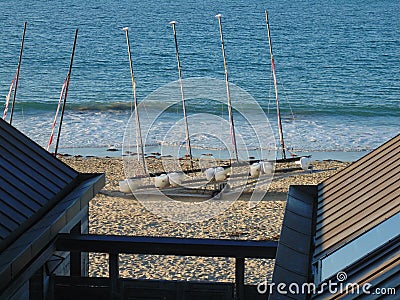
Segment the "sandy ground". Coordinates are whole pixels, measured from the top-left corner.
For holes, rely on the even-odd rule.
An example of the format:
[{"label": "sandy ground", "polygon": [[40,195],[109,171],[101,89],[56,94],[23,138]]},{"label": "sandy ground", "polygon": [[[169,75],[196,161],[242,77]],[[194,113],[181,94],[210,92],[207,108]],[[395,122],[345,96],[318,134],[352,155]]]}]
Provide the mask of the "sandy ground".
[{"label": "sandy ground", "polygon": [[[89,209],[89,232],[93,234],[107,234],[145,236],[157,236],[203,238],[259,240],[278,240],[284,214],[286,195],[290,184],[316,184],[331,176],[349,164],[335,161],[312,162],[314,169],[312,173],[301,170],[286,171],[299,166],[294,164],[277,164],[274,178],[270,184],[266,183],[257,187],[262,190],[268,189],[266,197],[255,205],[249,205],[249,201],[239,200],[231,202],[221,210],[215,212],[212,218],[196,222],[182,223],[171,221],[157,214],[147,210],[142,201],[138,201],[131,195],[125,195],[119,192],[118,182],[126,177],[124,171],[124,162],[122,158],[65,157],[61,159],[79,172],[92,173],[106,173],[106,184],[103,190],[91,201]],[[216,258],[140,255],[120,255],[120,276],[130,278],[182,280],[234,281],[234,260],[229,258]],[[274,260],[246,259],[246,283],[256,284],[266,279],[271,279]],[[108,276],[107,254],[93,253],[90,257],[89,276]],[[175,210],[174,206],[169,206],[169,202],[161,199],[153,201],[157,206],[167,210]],[[147,164],[154,170],[160,169],[160,162],[156,159],[148,159]],[[189,203],[194,207],[199,207],[203,202]],[[252,192],[254,188],[248,188],[246,192]]]}]

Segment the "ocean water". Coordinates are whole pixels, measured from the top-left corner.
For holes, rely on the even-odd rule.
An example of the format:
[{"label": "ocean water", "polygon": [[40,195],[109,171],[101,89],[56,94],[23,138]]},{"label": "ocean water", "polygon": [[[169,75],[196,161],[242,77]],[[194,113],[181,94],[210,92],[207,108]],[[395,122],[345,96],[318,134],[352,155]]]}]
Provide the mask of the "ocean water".
[{"label": "ocean water", "polygon": [[[313,3],[306,1],[187,1],[76,1],[16,1],[2,0],[0,4],[0,101],[4,101],[17,66],[23,22],[28,22],[13,124],[41,145],[47,146],[62,84],[67,75],[75,28],[79,28],[78,38],[60,144],[64,152],[70,149],[105,149],[110,145],[122,146],[128,121],[131,115],[132,92],[125,36],[122,28],[128,25],[137,87],[137,94],[143,116],[164,106],[164,101],[175,103],[153,122],[153,135],[145,137],[149,152],[156,143],[182,144],[182,140],[169,133],[182,119],[179,94],[166,94],[152,102],[145,102],[149,95],[178,79],[173,34],[168,22],[176,19],[179,48],[183,75],[186,79],[202,77],[224,80],[224,72],[216,13],[223,13],[223,26],[230,82],[248,93],[260,106],[266,115],[274,135],[278,139],[273,88],[264,10],[268,8],[276,66],[286,146],[302,151],[356,151],[372,149],[399,133],[400,115],[400,22],[398,16],[400,1],[320,1]],[[188,116],[207,116],[200,122],[189,124],[190,128],[204,128],[204,134],[193,138],[192,146],[198,150],[225,148],[207,134],[230,128],[213,121],[213,115],[228,120],[226,105],[201,97],[187,101]],[[235,110],[234,115],[236,128],[240,131],[246,145],[254,146],[252,130],[246,130],[244,118]],[[245,99],[232,97],[233,108],[245,104]],[[252,110],[246,111],[246,117],[252,119]]]}]

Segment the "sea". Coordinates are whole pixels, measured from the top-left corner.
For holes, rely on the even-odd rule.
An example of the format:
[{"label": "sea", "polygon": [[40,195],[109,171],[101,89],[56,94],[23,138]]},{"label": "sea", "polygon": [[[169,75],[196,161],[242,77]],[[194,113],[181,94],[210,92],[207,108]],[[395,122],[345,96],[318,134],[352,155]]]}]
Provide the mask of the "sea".
[{"label": "sea", "polygon": [[[2,0],[0,6],[0,103],[4,103],[17,68],[24,21],[27,27],[12,124],[46,149],[49,140],[62,86],[68,72],[75,32],[78,28],[78,34],[60,139],[60,152],[69,154],[98,155],[123,155],[124,143],[136,144],[137,138],[129,139],[126,132],[136,132],[135,114],[126,38],[123,28],[128,27],[139,114],[146,124],[143,138],[147,155],[159,151],[161,146],[185,148],[183,115],[174,39],[170,21],[175,21],[183,81],[183,90],[190,94],[189,83],[201,86],[202,93],[186,98],[189,131],[195,132],[191,143],[195,155],[223,155],[231,145],[217,135],[222,132],[230,134],[224,66],[217,13],[221,15],[232,102],[234,125],[241,141],[241,147],[249,147],[255,157],[257,149],[272,144],[279,146],[276,105],[265,17],[266,8],[269,14],[285,145],[294,151],[316,154],[318,158],[352,160],[373,149],[399,133],[400,115],[400,6],[399,0],[363,1],[356,0],[338,1],[238,1],[195,0],[183,1],[114,1],[108,0],[86,1],[20,1]],[[267,143],[253,142],[264,138],[272,140]],[[218,81],[217,91],[208,87]],[[106,150],[111,148],[119,150],[112,154]],[[54,141],[49,150],[54,151]]]}]

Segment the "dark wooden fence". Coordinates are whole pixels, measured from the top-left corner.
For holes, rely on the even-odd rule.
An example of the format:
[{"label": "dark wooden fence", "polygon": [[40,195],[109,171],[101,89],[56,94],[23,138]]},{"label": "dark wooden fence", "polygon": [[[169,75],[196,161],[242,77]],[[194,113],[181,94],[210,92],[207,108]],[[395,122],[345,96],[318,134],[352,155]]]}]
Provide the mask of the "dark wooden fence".
[{"label": "dark wooden fence", "polygon": [[[80,271],[80,256],[82,252],[109,253],[109,278],[103,281],[110,290],[111,298],[121,298],[121,284],[119,278],[119,254],[173,255],[182,256],[225,257],[235,258],[235,270],[234,299],[245,299],[244,270],[245,272],[245,258],[251,258],[274,259],[275,257],[278,242],[274,241],[228,240],[204,239],[160,237],[146,237],[103,235],[87,235],[59,234],[56,243],[56,249],[62,251],[71,251],[71,274],[72,278],[78,278],[82,275]],[[64,286],[68,280],[59,278],[59,282],[63,282]],[[91,279],[84,279],[83,276],[81,282]],[[179,287],[179,283],[175,282],[175,286]]]}]

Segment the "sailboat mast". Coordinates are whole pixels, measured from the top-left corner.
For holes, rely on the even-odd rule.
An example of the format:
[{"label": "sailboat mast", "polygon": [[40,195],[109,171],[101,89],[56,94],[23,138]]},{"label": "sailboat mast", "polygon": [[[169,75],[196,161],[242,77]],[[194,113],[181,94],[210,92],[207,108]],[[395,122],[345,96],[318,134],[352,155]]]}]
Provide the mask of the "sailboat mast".
[{"label": "sailboat mast", "polygon": [[221,43],[222,52],[224,63],[225,79],[227,95],[228,107],[229,120],[230,124],[230,129],[231,141],[233,146],[235,157],[236,162],[239,162],[238,155],[236,139],[234,124],[232,109],[230,94],[230,91],[228,77],[228,70],[227,66],[225,48],[223,35],[222,26],[221,14],[217,14],[216,17],[218,18]]},{"label": "sailboat mast", "polygon": [[266,22],[268,35],[268,39],[270,52],[271,62],[271,66],[273,77],[275,93],[276,100],[277,118],[280,142],[282,154],[282,159],[286,159],[284,140],[283,134],[281,117],[280,110],[278,95],[278,90],[276,74],[274,57],[272,49],[272,42],[271,38],[269,21],[268,16],[268,12],[269,11],[265,10]]},{"label": "sailboat mast", "polygon": [[25,20],[24,25],[24,26],[21,44],[20,48],[19,61],[18,63],[16,76],[14,90],[12,105],[11,110],[9,123],[10,125],[12,124],[14,109],[16,98],[17,91],[19,78],[22,56],[24,45],[27,23]]},{"label": "sailboat mast", "polygon": [[125,32],[126,39],[130,66],[130,71],[132,83],[132,87],[134,104],[135,113],[136,131],[136,143],[138,159],[138,163],[142,165],[144,173],[145,174],[147,174],[146,169],[145,159],[144,152],[142,137],[140,125],[140,121],[137,101],[136,90],[136,84],[133,70],[133,66],[131,53],[130,46],[128,31],[128,27],[124,27],[123,29]]},{"label": "sailboat mast", "polygon": [[183,112],[184,118],[184,122],[186,138],[186,156],[190,159],[190,163],[191,169],[193,169],[193,165],[192,154],[190,138],[188,125],[186,109],[185,102],[184,90],[183,88],[182,75],[180,59],[179,55],[177,39],[176,28],[176,21],[171,21],[170,23],[172,27],[174,36],[176,55],[178,71],[180,88],[181,94]]},{"label": "sailboat mast", "polygon": [[58,129],[58,133],[56,143],[54,154],[54,156],[56,156],[58,152],[59,143],[61,135],[61,132],[65,110],[68,91],[71,75],[73,62],[74,58],[78,34],[78,27],[75,31],[74,41],[70,61],[68,73],[66,79],[63,104],[62,103],[62,108],[60,120],[60,124]]}]

